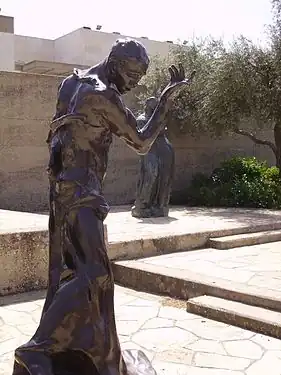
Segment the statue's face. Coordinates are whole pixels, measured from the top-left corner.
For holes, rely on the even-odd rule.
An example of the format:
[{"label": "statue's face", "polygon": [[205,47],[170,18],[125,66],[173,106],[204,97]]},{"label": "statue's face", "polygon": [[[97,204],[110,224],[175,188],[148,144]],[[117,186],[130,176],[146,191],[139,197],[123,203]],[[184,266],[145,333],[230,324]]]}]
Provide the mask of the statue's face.
[{"label": "statue's face", "polygon": [[116,81],[115,83],[117,87],[121,94],[125,93],[136,87],[141,79],[146,73],[146,66],[139,61],[135,59],[128,59],[122,60],[117,62],[116,77]]},{"label": "statue's face", "polygon": [[149,58],[146,50],[144,46],[140,43],[131,39],[127,38],[117,40],[113,46],[109,55],[108,63],[109,71],[109,80],[114,83],[117,87],[121,94],[123,94],[129,91],[137,85],[143,75],[145,75],[149,65]]}]

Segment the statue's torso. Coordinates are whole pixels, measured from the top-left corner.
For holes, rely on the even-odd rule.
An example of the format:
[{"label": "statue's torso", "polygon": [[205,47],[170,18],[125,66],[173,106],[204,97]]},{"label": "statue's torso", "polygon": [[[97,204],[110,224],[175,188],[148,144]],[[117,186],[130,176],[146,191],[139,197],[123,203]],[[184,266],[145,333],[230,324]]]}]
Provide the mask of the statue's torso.
[{"label": "statue's torso", "polygon": [[[169,155],[174,153],[172,145],[168,139],[166,130],[163,130],[158,136],[153,144],[150,149],[147,155],[143,155],[142,158],[146,158],[150,156],[148,155],[154,154],[159,157],[169,157]],[[143,114],[139,116],[137,120],[138,128],[141,129],[144,127],[148,120],[144,114]]]},{"label": "statue's torso", "polygon": [[[62,116],[52,123],[54,129],[52,138],[50,151],[51,155],[50,160],[50,165],[53,162],[55,172],[53,174],[58,185],[58,194],[63,201],[70,204],[82,198],[85,199],[102,195],[102,184],[106,171],[107,167],[109,147],[112,142],[112,135],[106,124],[98,105],[101,101],[99,99],[103,94],[92,85],[83,82],[73,81],[68,83],[68,96],[69,100],[67,108]],[[85,100],[86,96],[91,97],[91,105]],[[59,157],[55,158],[56,150],[59,152]],[[61,91],[62,97],[65,93],[61,87]],[[73,90],[71,96],[69,90]]]}]

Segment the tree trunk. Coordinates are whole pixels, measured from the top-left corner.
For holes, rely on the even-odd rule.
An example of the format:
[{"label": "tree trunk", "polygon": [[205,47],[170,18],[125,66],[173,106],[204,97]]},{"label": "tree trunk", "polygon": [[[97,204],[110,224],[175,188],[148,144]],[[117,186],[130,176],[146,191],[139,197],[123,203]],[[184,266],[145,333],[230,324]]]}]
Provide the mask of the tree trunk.
[{"label": "tree trunk", "polygon": [[[281,174],[281,124],[280,122],[280,126],[275,125],[274,130],[275,145],[272,141],[265,140],[258,138],[252,133],[248,131],[241,129],[236,128],[234,131],[237,134],[245,136],[252,140],[255,143],[261,145],[267,146],[271,149],[275,156],[276,160],[276,165],[279,169]],[[278,137],[278,141],[276,140]]]},{"label": "tree trunk", "polygon": [[279,169],[280,177],[281,175],[281,122],[279,123],[275,123],[274,130],[274,136],[276,151],[275,155],[276,157],[276,165]]}]

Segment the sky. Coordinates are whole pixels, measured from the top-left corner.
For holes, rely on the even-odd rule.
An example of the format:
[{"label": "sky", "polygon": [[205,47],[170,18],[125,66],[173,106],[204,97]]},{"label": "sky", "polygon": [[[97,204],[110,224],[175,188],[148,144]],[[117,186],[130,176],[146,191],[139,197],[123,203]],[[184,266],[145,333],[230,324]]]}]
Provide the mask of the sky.
[{"label": "sky", "polygon": [[1,14],[15,16],[15,33],[18,34],[53,39],[83,26],[88,26],[95,30],[96,25],[102,25],[102,31],[110,32],[117,31],[124,35],[136,37],[144,36],[157,40],[184,40],[194,37],[202,37],[210,35],[217,37],[223,37],[227,41],[241,34],[255,41],[263,42],[264,38],[265,25],[270,23],[272,19],[270,0],[179,0],[175,1],[147,0],[82,0],[78,1],[64,0],[0,0]]}]

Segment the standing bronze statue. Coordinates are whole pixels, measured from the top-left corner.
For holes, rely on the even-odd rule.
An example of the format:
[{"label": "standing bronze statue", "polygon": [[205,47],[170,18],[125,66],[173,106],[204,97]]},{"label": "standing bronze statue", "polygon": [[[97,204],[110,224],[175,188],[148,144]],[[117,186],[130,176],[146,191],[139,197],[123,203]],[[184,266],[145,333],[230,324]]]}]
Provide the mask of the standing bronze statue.
[{"label": "standing bronze statue", "polygon": [[[172,146],[166,136],[166,126],[159,134],[155,141],[146,155],[141,155],[140,160],[140,173],[137,185],[137,190],[135,203],[132,209],[132,216],[137,218],[160,217],[168,216],[169,210],[169,203],[171,187],[174,170],[174,151]],[[157,106],[158,102],[154,96],[146,100],[145,105],[145,112],[137,118],[138,130],[141,131],[153,113]]]},{"label": "standing bronze statue", "polygon": [[114,308],[114,281],[104,239],[103,222],[110,208],[102,195],[102,183],[107,168],[108,154],[113,134],[124,140],[126,144],[138,153],[145,154],[163,129],[164,120],[168,107],[168,100],[172,94],[188,84],[183,68],[170,67],[171,80],[163,91],[158,104],[153,115],[142,130],[137,130],[136,120],[132,113],[124,106],[121,95],[135,87],[146,72],[149,64],[149,59],[145,48],[136,41],[128,39],[117,41],[104,61],[86,71],[76,71],[61,83],[59,88],[56,113],[52,122],[48,140],[50,156],[49,167],[50,190],[49,249],[49,279],[47,295],[39,326],[30,341],[15,350],[14,375],[155,375],[155,371],[146,357],[141,351],[128,350],[121,353],[120,346],[116,330]]}]

